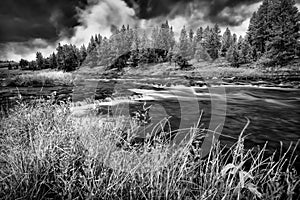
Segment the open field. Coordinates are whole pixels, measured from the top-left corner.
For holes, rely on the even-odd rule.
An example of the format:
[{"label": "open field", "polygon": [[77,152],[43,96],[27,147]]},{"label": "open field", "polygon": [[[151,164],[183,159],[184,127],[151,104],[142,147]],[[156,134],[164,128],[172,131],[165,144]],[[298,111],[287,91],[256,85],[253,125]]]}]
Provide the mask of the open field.
[{"label": "open field", "polygon": [[[122,133],[127,132],[127,138],[134,136],[134,123],[126,130],[124,125],[126,121],[124,118],[111,118],[91,116],[79,117],[70,116],[70,103],[58,105],[49,100],[33,104],[21,104],[12,111],[8,117],[1,119],[0,126],[1,143],[0,152],[0,163],[1,167],[0,178],[0,196],[4,199],[41,199],[45,198],[56,199],[212,199],[299,199],[299,187],[300,179],[293,167],[293,157],[286,157],[294,151],[289,148],[289,153],[279,152],[267,157],[265,155],[265,148],[244,150],[245,131],[242,132],[236,144],[228,150],[222,147],[219,142],[212,144],[209,155],[204,159],[196,159],[202,156],[200,151],[192,144],[192,140],[173,148],[161,143],[154,146],[144,144],[138,148],[130,147],[126,150],[118,146]],[[192,126],[189,132],[193,137],[204,137],[205,131]],[[125,138],[123,142],[125,146],[128,140]]]}]

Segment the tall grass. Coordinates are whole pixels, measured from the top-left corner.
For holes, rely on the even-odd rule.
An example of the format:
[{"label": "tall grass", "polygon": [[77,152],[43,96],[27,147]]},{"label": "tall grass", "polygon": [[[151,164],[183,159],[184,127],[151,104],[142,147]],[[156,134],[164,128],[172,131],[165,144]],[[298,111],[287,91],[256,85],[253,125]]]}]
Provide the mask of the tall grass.
[{"label": "tall grass", "polygon": [[45,72],[35,72],[27,74],[23,74],[13,77],[9,80],[8,81],[8,85],[11,86],[23,87],[34,86],[38,87],[45,86],[73,86],[74,84],[74,79],[71,73],[64,72],[60,71],[47,71]]},{"label": "tall grass", "polygon": [[[275,155],[268,157],[264,156],[266,147],[258,151],[251,149],[247,151],[244,147],[244,137],[240,137],[236,144],[228,150],[223,149],[219,142],[215,141],[207,158],[203,159],[194,159],[201,154],[197,149],[192,150],[192,140],[175,148],[164,145],[159,145],[152,147],[146,144],[141,148],[126,151],[116,145],[120,140],[120,136],[124,130],[125,119],[121,118],[107,119],[94,116],[72,117],[69,103],[54,104],[50,100],[30,105],[21,104],[5,118],[1,119],[0,126],[0,195],[1,199],[223,199],[297,199],[296,192],[300,179],[293,167],[293,162],[284,154],[275,162]],[[193,128],[189,131],[195,138],[200,130]],[[128,128],[129,135],[132,129]]]}]

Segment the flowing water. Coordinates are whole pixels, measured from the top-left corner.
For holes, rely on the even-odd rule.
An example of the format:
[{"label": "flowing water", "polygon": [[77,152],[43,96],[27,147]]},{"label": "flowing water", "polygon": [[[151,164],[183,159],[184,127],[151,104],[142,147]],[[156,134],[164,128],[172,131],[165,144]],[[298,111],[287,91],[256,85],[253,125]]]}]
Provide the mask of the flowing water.
[{"label": "flowing water", "polygon": [[[209,128],[212,122],[216,124],[215,128],[225,120],[222,130],[222,134],[231,137],[221,136],[221,140],[231,144],[234,143],[247,123],[247,119],[251,120],[249,126],[245,131],[246,139],[246,144],[249,148],[254,145],[263,145],[267,140],[272,148],[277,149],[282,141],[286,147],[291,142],[297,142],[300,138],[300,90],[296,89],[269,88],[249,87],[236,87],[218,87],[223,93],[216,93],[210,89],[204,88],[193,88],[194,94],[186,97],[184,92],[179,93],[178,90],[182,91],[183,89],[172,89],[156,90],[135,90],[133,91],[143,93],[149,98],[143,98],[153,105],[154,110],[149,112],[152,118],[161,118],[165,116],[169,116],[174,119],[172,124],[178,128],[187,128],[197,123],[197,118],[203,110],[201,121],[205,127]],[[219,115],[218,118],[211,115]],[[211,120],[218,119],[215,121]],[[182,96],[177,95],[182,94]]]},{"label": "flowing water", "polygon": [[[149,105],[153,105],[150,109],[150,113],[153,125],[165,117],[169,117],[170,123],[172,129],[180,129],[189,128],[197,123],[200,116],[203,127],[210,128],[218,128],[217,131],[222,133],[219,139],[222,143],[230,145],[236,142],[241,132],[247,123],[247,119],[250,119],[250,124],[243,135],[247,135],[245,142],[245,146],[249,148],[259,145],[264,145],[268,140],[268,148],[271,152],[280,149],[280,141],[287,148],[291,142],[296,143],[300,138],[300,89],[276,88],[270,88],[247,86],[219,86],[210,88],[200,87],[147,87],[132,80],[123,80],[116,88],[116,81],[101,83],[97,79],[88,84],[92,88],[86,88],[82,90],[76,90],[79,95],[85,93],[82,97],[103,97],[104,92],[107,97],[115,92],[114,89],[118,90],[118,95],[142,94],[139,99],[131,102],[129,106],[131,110],[139,106],[145,102]],[[73,101],[75,96],[69,88],[56,88],[56,90],[61,91],[68,96],[73,96]],[[8,93],[3,90],[1,95],[5,94],[7,96],[15,94],[7,88]],[[300,154],[300,148],[298,147],[296,153]],[[24,89],[23,93],[29,92]],[[51,91],[55,88],[47,89]],[[118,105],[119,108],[123,107]]]},{"label": "flowing water", "polygon": [[[154,124],[163,118],[168,116],[172,128],[177,129],[188,128],[197,124],[197,120],[201,115],[201,122],[205,128],[216,130],[222,134],[219,138],[222,144],[230,146],[236,142],[248,120],[251,122],[244,133],[245,138],[245,147],[248,148],[262,146],[268,142],[267,149],[269,154],[275,151],[280,151],[282,142],[283,151],[286,151],[292,142],[294,146],[300,138],[300,89],[274,88],[270,88],[247,86],[227,86],[225,87],[219,86],[214,88],[188,88],[184,87],[174,88],[130,90],[134,92],[144,94],[140,101],[140,105],[145,100],[151,105],[150,112]],[[300,155],[299,145],[296,150],[296,155]],[[296,167],[300,167],[299,158],[296,163]]]}]

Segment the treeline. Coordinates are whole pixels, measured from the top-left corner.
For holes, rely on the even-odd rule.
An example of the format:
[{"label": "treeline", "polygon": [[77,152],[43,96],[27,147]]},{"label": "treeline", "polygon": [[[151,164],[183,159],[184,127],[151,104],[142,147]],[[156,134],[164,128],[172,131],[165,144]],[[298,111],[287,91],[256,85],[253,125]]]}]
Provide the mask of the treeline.
[{"label": "treeline", "polygon": [[245,37],[239,36],[231,32],[228,27],[222,35],[220,28],[217,23],[212,27],[207,26],[206,28],[200,27],[196,30],[188,29],[184,26],[181,30],[179,40],[175,40],[173,28],[167,21],[160,26],[152,29],[150,34],[148,30],[142,30],[123,25],[120,29],[116,29],[109,38],[104,37],[99,34],[92,36],[87,47],[83,46],[78,48],[74,45],[58,45],[56,52],[45,59],[39,51],[36,55],[36,60],[31,62],[21,59],[20,64],[21,68],[38,69],[50,68],[68,71],[74,70],[85,62],[86,65],[104,65],[110,68],[116,68],[120,69],[126,66],[136,66],[140,63],[174,62],[186,64],[188,60],[195,59],[198,61],[211,61],[221,58],[225,59],[236,67],[242,64],[257,62],[263,65],[273,66],[278,65],[282,66],[299,57],[300,51],[299,39],[300,37],[299,32],[300,16],[294,0],[264,0],[258,11],[254,13],[250,21],[249,27]]},{"label": "treeline", "polygon": [[86,64],[97,65],[105,65],[113,67],[121,68],[126,66],[126,63],[132,63],[132,66],[136,66],[138,62],[140,63],[163,62],[169,50],[173,49],[176,42],[175,41],[174,33],[172,27],[169,26],[168,22],[161,24],[161,27],[156,27],[151,30],[152,32],[150,38],[145,30],[141,30],[137,28],[132,28],[129,26],[126,27],[123,25],[120,30],[116,29],[110,38],[109,38],[98,35],[91,37],[91,39],[87,49],[89,55],[86,60]]},{"label": "treeline", "polygon": [[19,64],[21,68],[22,69],[37,70],[50,68],[51,69],[55,69],[67,71],[72,71],[79,67],[83,62],[85,59],[87,55],[87,51],[84,45],[79,48],[81,49],[78,49],[75,45],[67,44],[63,45],[63,47],[60,43],[56,49],[56,53],[53,52],[49,57],[44,58],[41,52],[37,52],[36,55],[36,60],[30,62],[26,60],[22,59],[20,60]]},{"label": "treeline", "polygon": [[120,30],[116,30],[112,36],[109,39],[100,35],[92,36],[87,51],[89,55],[86,60],[86,64],[97,65],[107,65],[111,68],[120,68],[124,67],[128,64],[131,66],[136,66],[141,63],[176,62],[183,68],[185,67],[188,60],[195,59],[199,61],[211,61],[221,57],[225,58],[234,65],[246,63],[251,61],[249,56],[251,53],[248,40],[231,33],[231,31],[227,28],[222,37],[220,28],[218,24],[215,24],[212,28],[208,26],[206,28],[200,27],[195,31],[192,29],[188,29],[184,26],[181,31],[179,41],[175,40],[173,29],[166,20],[160,27],[156,27],[151,30],[150,38],[147,34],[145,30],[133,29],[128,26],[125,28],[124,24]]}]

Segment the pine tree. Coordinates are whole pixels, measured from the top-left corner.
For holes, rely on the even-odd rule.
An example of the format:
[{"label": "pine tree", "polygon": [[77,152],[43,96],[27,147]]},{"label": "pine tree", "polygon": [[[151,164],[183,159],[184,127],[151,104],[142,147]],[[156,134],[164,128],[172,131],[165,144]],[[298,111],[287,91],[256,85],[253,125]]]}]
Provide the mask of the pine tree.
[{"label": "pine tree", "polygon": [[222,39],[222,43],[220,52],[220,56],[225,57],[227,52],[229,48],[232,44],[233,40],[231,33],[232,32],[228,29],[230,28],[226,28],[226,29],[223,35]]},{"label": "pine tree", "polygon": [[111,49],[109,45],[110,45],[109,39],[105,37],[104,37],[102,41],[102,45],[99,47],[98,52],[99,50],[99,55],[96,60],[93,60],[93,63],[96,64],[100,64],[105,65],[109,64],[110,60],[109,61],[110,57],[110,49]]},{"label": "pine tree", "polygon": [[250,21],[250,23],[247,34],[250,44],[253,48],[257,55],[257,57],[261,57],[266,51],[266,44],[269,39],[271,31],[271,25],[272,17],[271,13],[272,5],[272,0],[264,0],[262,4],[256,13],[254,13]]},{"label": "pine tree", "polygon": [[179,40],[179,45],[180,53],[183,58],[188,58],[190,56],[189,53],[189,43],[187,33],[185,27],[186,26],[184,26],[181,31],[180,37]]},{"label": "pine tree", "polygon": [[241,50],[244,40],[245,39],[241,36],[240,36],[237,43],[238,50]]},{"label": "pine tree", "polygon": [[190,28],[189,35],[189,41],[188,46],[189,44],[188,50],[189,48],[189,53],[188,53],[192,59],[194,56],[196,47],[196,43],[194,43],[195,39],[194,41],[194,31],[191,29]]},{"label": "pine tree", "polygon": [[98,44],[99,44],[98,35],[96,33],[95,38],[95,43]]},{"label": "pine tree", "polygon": [[140,45],[142,49],[145,49],[149,47],[149,40],[147,36],[146,32],[144,29],[141,39],[141,45]]},{"label": "pine tree", "polygon": [[237,43],[236,45],[235,43],[231,45],[227,53],[226,57],[227,61],[231,63],[232,66],[237,67],[239,66],[239,53],[237,47]]},{"label": "pine tree", "polygon": [[127,27],[126,36],[125,44],[126,44],[125,46],[126,52],[130,52],[131,50],[132,45],[134,40],[134,31],[131,27],[130,29],[128,25]]},{"label": "pine tree", "polygon": [[98,43],[96,44],[101,45],[102,39],[102,37],[99,33],[98,36]]},{"label": "pine tree", "polygon": [[138,29],[136,26],[135,29],[132,30],[133,36],[131,49],[136,50],[140,48],[141,40],[138,33]]},{"label": "pine tree", "polygon": [[247,38],[243,39],[243,40],[239,50],[239,63],[243,64],[251,62],[252,58],[252,51],[251,47],[252,48]]},{"label": "pine tree", "polygon": [[58,64],[57,66],[57,59],[55,53],[53,52],[49,59],[50,68],[54,69],[57,68]]},{"label": "pine tree", "polygon": [[195,54],[194,56],[195,58],[198,62],[202,60],[207,61],[211,60],[210,55],[208,54],[206,49],[202,46],[201,42],[198,42],[196,48]]},{"label": "pine tree", "polygon": [[[97,60],[99,56],[98,51],[99,46],[95,40],[93,36],[90,39],[90,41],[87,48],[87,54],[88,60],[93,66],[97,64]],[[67,66],[63,67],[66,68],[67,68]]]},{"label": "pine tree", "polygon": [[194,32],[191,28],[189,32],[189,42],[192,43],[194,38]]},{"label": "pine tree", "polygon": [[90,53],[93,51],[94,51],[95,47],[96,49],[97,44],[94,38],[94,36],[91,36],[90,41],[88,45],[87,52]]},{"label": "pine tree", "polygon": [[234,33],[232,36],[232,43],[237,44],[237,39],[238,41],[237,37],[238,36]]},{"label": "pine tree", "polygon": [[80,64],[82,64],[86,58],[87,56],[87,51],[85,45],[82,45],[80,48]]},{"label": "pine tree", "polygon": [[173,49],[176,43],[175,36],[172,25],[170,28],[170,48]]},{"label": "pine tree", "polygon": [[181,56],[180,53],[179,43],[176,43],[173,48],[172,51],[172,56],[173,54],[172,59],[171,61],[175,63],[175,68],[176,66],[176,61],[179,59],[177,58]]},{"label": "pine tree", "polygon": [[77,48],[76,45],[71,45],[73,49],[75,56],[77,60],[77,62],[78,68],[80,66],[81,62],[81,56],[80,49]]},{"label": "pine tree", "polygon": [[207,37],[204,42],[204,45],[203,45],[207,50],[207,51],[211,58],[215,60],[216,59],[219,57],[219,51],[221,47],[221,38],[220,33],[221,31],[218,25],[216,24],[213,29],[211,29]]},{"label": "pine tree", "polygon": [[279,65],[285,65],[290,61],[295,58],[297,46],[299,45],[300,31],[299,33],[300,16],[299,12],[297,8],[294,0],[278,0],[274,2],[271,13],[272,17],[272,22],[271,26],[270,37],[266,45],[267,57],[274,61],[274,64]]},{"label": "pine tree", "polygon": [[197,29],[195,38],[195,42],[197,45],[197,43],[202,41],[203,35],[203,28],[201,27]]},{"label": "pine tree", "polygon": [[250,44],[250,45],[254,47],[256,36],[256,32],[257,16],[257,12],[255,12],[252,14],[252,18],[251,16],[250,21],[247,32],[247,37]]},{"label": "pine tree", "polygon": [[[110,38],[108,42],[109,45],[108,50],[107,59],[106,57],[107,61],[107,65],[112,65],[120,55],[117,53],[119,53],[117,48],[116,47],[116,43],[115,39],[117,38]],[[137,49],[139,44],[137,41]],[[98,64],[98,60],[99,60],[98,58],[97,62]],[[133,44],[132,47],[133,49]],[[135,46],[134,48],[136,48]]]},{"label": "pine tree", "polygon": [[45,66],[44,59],[41,52],[37,52],[36,54],[36,58],[37,68],[40,69],[44,69]]},{"label": "pine tree", "polygon": [[63,69],[65,71],[72,71],[76,69],[79,65],[78,59],[76,53],[76,47],[72,45],[64,45],[63,47],[65,58],[65,65]]},{"label": "pine tree", "polygon": [[[122,25],[121,29],[120,30],[119,34],[118,34],[114,37],[115,41],[115,47],[117,50],[119,56],[124,54],[127,53],[126,49],[127,43],[126,45],[127,41],[126,43],[127,37],[126,38],[127,31],[125,25]],[[100,49],[103,49],[102,44]],[[103,43],[103,39],[102,38],[102,43]]]},{"label": "pine tree", "polygon": [[152,39],[152,48],[157,49],[159,48],[159,29],[156,27],[155,26],[152,30],[151,41]]},{"label": "pine tree", "polygon": [[210,29],[211,30],[209,26],[208,26],[204,29],[203,34],[203,39],[205,43],[205,39],[206,41],[210,33]]},{"label": "pine tree", "polygon": [[64,68],[65,62],[65,57],[63,48],[59,42],[57,49],[56,47],[57,54],[56,57],[57,57],[57,61],[58,69],[60,70]]},{"label": "pine tree", "polygon": [[171,46],[171,38],[169,25],[167,20],[166,23],[164,23],[162,24],[160,29],[159,30],[158,40],[158,44],[157,45],[158,49],[169,50],[169,49]]},{"label": "pine tree", "polygon": [[51,54],[49,57],[44,58],[44,68],[42,69],[49,69],[50,67],[50,58]]}]

